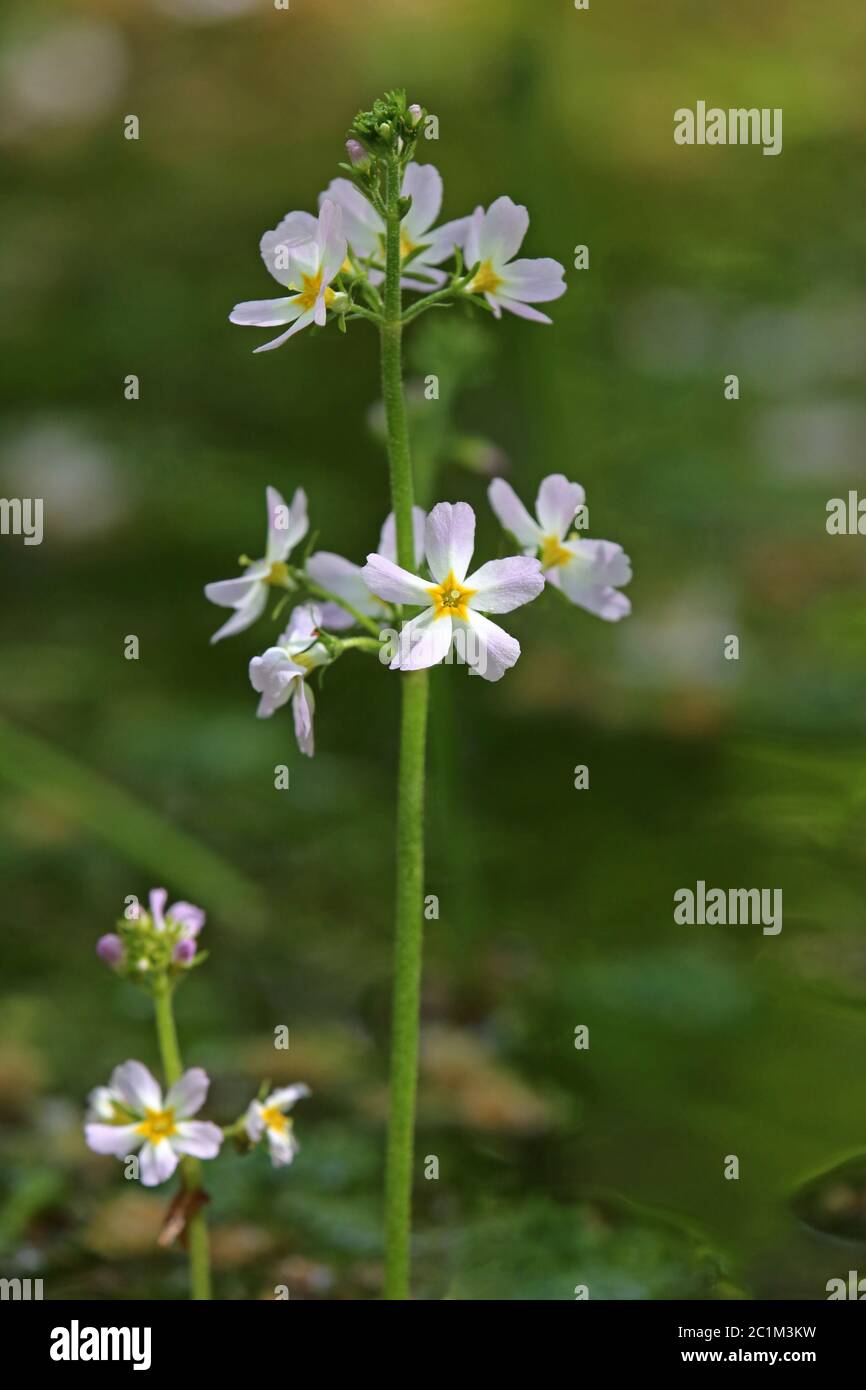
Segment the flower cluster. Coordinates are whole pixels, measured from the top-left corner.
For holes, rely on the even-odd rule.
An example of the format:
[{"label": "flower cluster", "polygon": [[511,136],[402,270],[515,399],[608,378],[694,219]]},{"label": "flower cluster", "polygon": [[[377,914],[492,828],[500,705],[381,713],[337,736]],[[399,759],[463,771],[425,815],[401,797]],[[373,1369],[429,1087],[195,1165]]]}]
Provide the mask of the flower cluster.
[{"label": "flower cluster", "polygon": [[130,1060],[114,1068],[107,1086],[98,1086],[89,1093],[85,1127],[85,1141],[94,1152],[123,1160],[138,1156],[138,1177],[144,1186],[157,1186],[171,1178],[184,1155],[205,1161],[216,1158],[227,1135],[243,1135],[242,1149],[251,1149],[265,1139],[273,1167],[290,1165],[299,1149],[288,1112],[297,1100],[311,1095],[309,1088],[301,1083],[273,1091],[262,1099],[253,1099],[241,1119],[224,1129],[212,1122],[193,1120],[206,1101],[211,1079],[201,1067],[189,1068],[164,1095],[156,1078],[142,1062]]},{"label": "flower cluster", "polygon": [[399,249],[402,287],[423,295],[403,316],[407,322],[428,308],[449,299],[489,309],[499,319],[503,309],[534,322],[550,324],[549,316],[530,306],[559,298],[565,292],[564,267],[552,258],[517,258],[529,227],[528,210],[504,195],[455,219],[439,223],[444,183],[437,168],[411,159],[424,113],[418,104],[407,106],[403,92],[393,92],[355,119],[347,146],[350,163],[342,166],[345,176],[333,179],[318,198],[318,215],[306,210],[291,211],[260,239],[260,250],[266,269],[288,293],[282,298],[246,301],[235,305],[229,316],[232,323],[250,327],[286,329],[254,352],[276,349],[304,328],[337,319],[342,329],[356,317],[382,323],[381,287],[384,279],[387,230],[385,186],[389,163],[400,171],[400,208]]},{"label": "flower cluster", "polygon": [[[308,1087],[301,1083],[268,1093],[267,1083],[235,1122],[224,1129],[212,1122],[193,1119],[205,1104],[211,1081],[201,1066],[181,1072],[174,1041],[169,1059],[177,1078],[164,1093],[157,1079],[142,1062],[132,1059],[114,1068],[107,1086],[99,1086],[89,1093],[85,1127],[86,1142],[94,1152],[124,1160],[137,1159],[135,1174],[146,1187],[166,1182],[184,1159],[209,1160],[217,1157],[226,1138],[232,1136],[244,1152],[266,1141],[274,1167],[290,1164],[298,1148],[287,1112],[298,1099],[311,1095]],[[118,973],[146,986],[157,1002],[157,1011],[167,1009],[182,973],[205,958],[195,944],[206,918],[202,909],[182,900],[167,906],[167,890],[157,887],[149,893],[147,911],[135,901],[114,933],[103,935],[97,944],[97,954]],[[173,1037],[175,1024],[168,1022],[168,1033]],[[158,1028],[162,1048],[166,1041]]]},{"label": "flower cluster", "polygon": [[198,949],[197,939],[206,921],[204,910],[186,901],[179,901],[167,906],[168,892],[162,887],[150,891],[147,911],[137,901],[132,904],[113,932],[100,937],[96,947],[97,954],[117,972],[148,988],[153,988],[166,977],[178,977],[205,959],[205,954]]},{"label": "flower cluster", "polygon": [[[438,502],[427,515],[418,506],[413,509],[414,574],[398,565],[394,514],[387,516],[376,548],[363,566],[331,551],[316,551],[296,567],[289,563],[291,552],[308,531],[307,498],[298,488],[289,507],[274,487],[267,488],[268,540],[264,559],[248,562],[244,577],[207,585],[204,594],[215,603],[234,605],[235,613],[211,640],[245,629],[263,613],[270,589],[281,593],[276,611],[292,596],[298,600],[280,637],[249,662],[249,679],[259,698],[257,716],[266,718],[291,701],[298,748],[309,757],[314,753],[314,694],[310,678],[349,649],[375,651],[391,670],[415,670],[455,659],[489,681],[498,681],[520,656],[520,643],[489,616],[508,613],[536,599],[548,583],[572,603],[610,622],[630,613],[629,599],[619,591],[632,577],[628,557],[616,542],[585,539],[574,528],[585,509],[585,489],[558,473],[542,480],[533,518],[506,481],[494,478],[488,493],[493,512],[524,553],[488,561],[470,573],[475,540],[476,513],[467,502]],[[351,629],[373,635],[345,636]],[[405,608],[418,610],[403,622]]]}]

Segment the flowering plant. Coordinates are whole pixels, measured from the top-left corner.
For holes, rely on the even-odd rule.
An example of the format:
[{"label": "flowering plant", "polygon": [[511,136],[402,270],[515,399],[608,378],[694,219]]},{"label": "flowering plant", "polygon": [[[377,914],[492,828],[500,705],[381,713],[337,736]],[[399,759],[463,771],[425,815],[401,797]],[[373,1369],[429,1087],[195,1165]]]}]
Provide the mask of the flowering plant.
[{"label": "flowering plant", "polygon": [[[400,677],[402,701],[396,843],[397,875],[392,1042],[385,1201],[386,1298],[408,1298],[424,870],[424,786],[430,667],[456,659],[473,674],[497,682],[520,658],[520,642],[490,617],[508,614],[537,599],[548,585],[572,603],[613,622],[631,610],[620,588],[632,577],[628,560],[617,543],[584,539],[575,531],[585,500],[582,487],[557,473],[542,481],[533,518],[509,485],[496,478],[489,487],[490,506],[521,552],[472,567],[476,514],[467,501],[439,502],[425,515],[414,503],[414,483],[402,372],[402,336],[407,326],[434,308],[463,303],[501,318],[503,309],[535,324],[552,323],[535,305],[554,301],[565,292],[563,265],[554,259],[518,257],[529,227],[528,210],[505,195],[461,217],[440,223],[444,184],[437,169],[414,159],[426,112],[397,89],[355,116],[346,145],[348,160],[318,199],[318,214],[293,210],[260,239],[264,265],[288,292],[281,299],[240,302],[229,315],[233,323],[264,328],[289,326],[254,351],[276,349],[308,326],[347,328],[362,319],[378,330],[392,510],[364,565],[322,550],[294,564],[290,556],[307,531],[306,497],[299,489],[290,508],[274,488],[267,489],[268,545],[264,559],[247,563],[242,578],[206,586],[206,597],[235,610],[216,638],[244,629],[263,612],[271,588],[294,607],[283,635],[250,662],[249,676],[265,718],[291,700],[298,746],[305,755],[314,754],[312,680],[349,650],[374,654]],[[416,296],[404,307],[404,290]]]},{"label": "flowering plant", "polygon": [[269,1094],[269,1084],[263,1081],[258,1095],[232,1124],[223,1127],[206,1120],[194,1119],[207,1100],[211,1080],[202,1067],[183,1068],[173,1009],[173,994],[185,978],[207,958],[197,941],[207,919],[202,908],[181,900],[169,906],[165,888],[152,889],[146,909],[133,897],[115,931],[100,937],[95,952],[116,974],[142,988],[152,997],[159,1052],[167,1090],[141,1061],[129,1060],[115,1067],[107,1086],[97,1086],[89,1093],[84,1138],[94,1152],[115,1157],[124,1163],[124,1175],[152,1188],[168,1181],[180,1167],[181,1185],[167,1216],[160,1243],[170,1244],[183,1232],[189,1253],[191,1293],[194,1299],[207,1300],[211,1295],[209,1242],[204,1210],[207,1198],[202,1185],[201,1161],[216,1159],[228,1138],[243,1152],[253,1150],[265,1136],[274,1167],[290,1164],[298,1148],[287,1112],[295,1101],[311,1093],[302,1083]]},{"label": "flowering plant", "polygon": [[[205,597],[232,613],[210,640],[217,642],[251,627],[275,597],[274,617],[290,609],[282,635],[248,663],[262,719],[290,703],[299,751],[314,756],[314,683],[349,651],[376,656],[399,679],[401,702],[396,829],[396,908],[389,1113],[385,1181],[385,1297],[408,1298],[424,888],[424,792],[430,668],[454,660],[485,680],[498,682],[520,657],[520,641],[495,620],[536,601],[548,586],[571,603],[612,622],[630,612],[621,588],[632,577],[628,560],[617,543],[584,539],[584,489],[559,473],[543,479],[532,517],[509,484],[494,478],[488,493],[494,513],[515,543],[515,553],[473,566],[476,516],[468,501],[440,501],[426,513],[416,503],[402,367],[402,340],[406,327],[433,309],[461,304],[501,318],[504,310],[535,325],[553,321],[534,305],[556,301],[565,291],[563,266],[554,259],[518,256],[530,226],[528,210],[505,196],[451,221],[439,222],[444,189],[439,171],[414,159],[426,112],[394,90],[354,117],[346,147],[348,159],[318,199],[318,211],[290,211],[259,243],[264,266],[286,292],[282,297],[239,302],[228,317],[246,327],[283,330],[253,350],[273,351],[306,329],[369,323],[378,331],[391,508],[376,545],[360,563],[330,551],[298,552],[309,530],[307,494],[298,486],[289,504],[275,487],[266,488],[266,550],[260,559],[241,558],[242,574],[206,585]],[[99,942],[99,954],[114,970],[144,986],[153,995],[167,1094],[141,1063],[127,1062],[91,1098],[87,1140],[97,1151],[124,1157],[139,1147],[142,1182],[157,1184],[182,1167],[194,1294],[208,1297],[207,1232],[200,1206],[200,1161],[215,1157],[227,1136],[252,1147],[265,1140],[275,1167],[289,1163],[297,1150],[287,1111],[308,1089],[300,1084],[270,1092],[265,1084],[238,1121],[224,1129],[193,1119],[208,1092],[202,1069],[182,1070],[171,1006],[174,989],[205,957],[198,945],[205,916],[186,902],[167,908],[164,890],[154,891],[147,912],[139,909]]]}]

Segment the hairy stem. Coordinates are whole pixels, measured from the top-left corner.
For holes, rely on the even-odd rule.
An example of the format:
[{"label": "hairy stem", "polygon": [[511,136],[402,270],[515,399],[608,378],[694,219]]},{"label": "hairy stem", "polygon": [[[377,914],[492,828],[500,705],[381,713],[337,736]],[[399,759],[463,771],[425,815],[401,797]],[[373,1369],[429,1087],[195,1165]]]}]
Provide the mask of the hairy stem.
[{"label": "hairy stem", "polygon": [[[398,785],[396,854],[397,858],[392,1033],[385,1199],[385,1297],[392,1301],[410,1297],[410,1248],[423,925],[424,830],[424,790],[429,676],[426,670],[401,675],[402,701]],[[412,513],[413,480],[401,363],[401,264],[399,200],[401,171],[397,155],[390,155],[386,167],[386,218],[384,320],[380,331],[382,385],[386,416],[392,506],[396,517],[398,564],[413,572],[415,568]]]},{"label": "hairy stem", "polygon": [[[163,1070],[168,1088],[179,1080],[183,1070],[173,1010],[171,987],[167,983],[154,995],[156,1027]],[[190,1293],[193,1300],[206,1301],[211,1299],[210,1255],[207,1226],[204,1211],[199,1209],[188,1220],[186,1231],[190,1270]],[[184,1188],[189,1193],[194,1193],[201,1188],[200,1160],[187,1155],[182,1158],[181,1166]]]}]

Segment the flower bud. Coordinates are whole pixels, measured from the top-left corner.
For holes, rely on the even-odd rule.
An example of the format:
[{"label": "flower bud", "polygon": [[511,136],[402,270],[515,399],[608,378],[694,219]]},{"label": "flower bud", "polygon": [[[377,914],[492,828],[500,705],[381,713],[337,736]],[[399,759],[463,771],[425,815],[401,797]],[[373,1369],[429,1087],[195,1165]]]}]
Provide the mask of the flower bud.
[{"label": "flower bud", "polygon": [[192,960],[196,953],[196,945],[193,939],[184,938],[175,945],[173,953],[173,959],[177,964],[188,965]]},{"label": "flower bud", "polygon": [[102,936],[98,941],[96,947],[96,953],[104,962],[111,966],[117,965],[122,961],[124,954],[124,947],[121,938],[113,932]]},{"label": "flower bud", "polygon": [[369,166],[370,162],[370,156],[361,143],[355,139],[351,138],[346,142],[346,148],[351,164],[358,168],[364,168]]},{"label": "flower bud", "polygon": [[408,108],[407,114],[409,118],[410,123],[413,128],[418,126],[423,116],[423,112],[422,108],[419,104],[413,103]]},{"label": "flower bud", "polygon": [[392,133],[392,126],[387,122],[383,122],[378,127],[378,133],[381,138],[386,141],[390,140]]}]

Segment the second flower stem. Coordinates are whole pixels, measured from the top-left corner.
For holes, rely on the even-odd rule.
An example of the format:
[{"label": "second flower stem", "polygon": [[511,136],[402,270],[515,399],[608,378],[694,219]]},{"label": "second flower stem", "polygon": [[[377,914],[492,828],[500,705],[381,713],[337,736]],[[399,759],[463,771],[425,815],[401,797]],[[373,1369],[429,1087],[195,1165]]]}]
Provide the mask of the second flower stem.
[{"label": "second flower stem", "polygon": [[[397,872],[388,1137],[386,1159],[385,1212],[385,1298],[404,1300],[410,1296],[410,1247],[423,927],[424,855],[424,791],[429,681],[426,669],[400,675],[402,697],[396,840]],[[384,320],[381,329],[381,372],[386,418],[392,506],[395,514],[398,563],[414,573],[413,505],[414,487],[402,377],[401,260],[399,203],[401,174],[400,161],[393,153],[386,162],[386,214]]]},{"label": "second flower stem", "polygon": [[[171,1087],[180,1079],[183,1069],[173,1010],[171,987],[165,984],[154,996],[156,1028],[163,1070],[167,1087]],[[190,1297],[196,1301],[206,1301],[211,1299],[211,1284],[209,1242],[205,1213],[199,1208],[188,1220],[186,1229],[190,1271]],[[201,1187],[200,1161],[188,1155],[180,1160],[184,1187],[188,1194],[195,1194]]]}]

